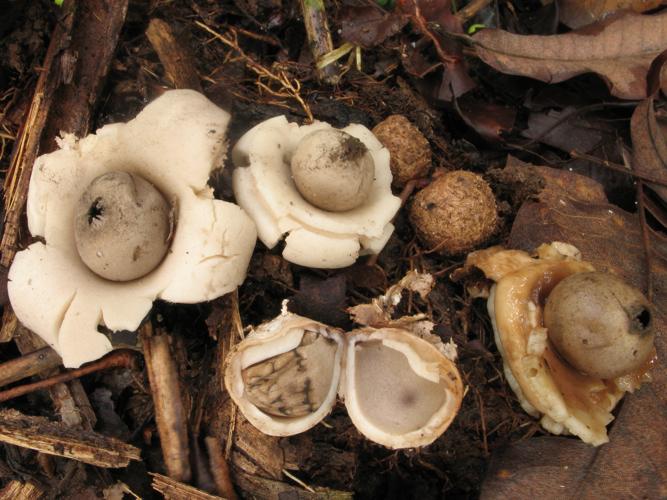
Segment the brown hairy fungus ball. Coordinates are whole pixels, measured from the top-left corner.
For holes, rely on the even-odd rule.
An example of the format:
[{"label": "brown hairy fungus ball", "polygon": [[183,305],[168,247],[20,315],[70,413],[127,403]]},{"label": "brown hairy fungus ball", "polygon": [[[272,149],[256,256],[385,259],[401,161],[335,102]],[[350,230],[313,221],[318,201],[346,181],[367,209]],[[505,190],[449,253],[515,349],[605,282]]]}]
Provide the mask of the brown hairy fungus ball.
[{"label": "brown hairy fungus ball", "polygon": [[390,166],[393,177],[393,186],[401,187],[411,180],[424,177],[428,174],[431,164],[431,151],[428,141],[416,126],[403,115],[392,115],[376,125],[372,132],[389,151],[391,156]]},{"label": "brown hairy fungus ball", "polygon": [[410,219],[421,241],[430,249],[448,255],[456,255],[470,251],[487,240],[494,233],[497,223],[497,211],[495,198],[491,189],[481,176],[471,172],[456,170],[437,178],[416,195],[410,209]]}]

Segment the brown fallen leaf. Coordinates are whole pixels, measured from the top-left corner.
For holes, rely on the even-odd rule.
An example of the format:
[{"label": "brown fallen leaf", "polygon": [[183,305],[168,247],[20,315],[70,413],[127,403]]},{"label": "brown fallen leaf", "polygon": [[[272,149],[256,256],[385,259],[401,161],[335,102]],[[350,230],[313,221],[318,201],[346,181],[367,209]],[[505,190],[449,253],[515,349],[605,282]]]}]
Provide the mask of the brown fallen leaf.
[{"label": "brown fallen leaf", "polygon": [[[535,498],[534,494],[544,498],[664,498],[667,494],[667,356],[667,313],[660,306],[667,303],[667,239],[651,230],[651,242],[653,254],[651,274],[654,282],[656,309],[654,319],[657,332],[656,345],[658,360],[652,372],[653,381],[634,393],[626,396],[610,429],[610,442],[588,453],[579,445],[565,445],[562,438],[552,437],[526,441],[498,458],[486,480],[483,498]],[[544,168],[539,171],[545,179],[546,187],[537,200],[524,203],[514,223],[509,241],[511,248],[532,249],[542,243],[557,240],[568,242],[579,248],[585,258],[601,270],[611,271],[641,289],[645,289],[647,277],[646,261],[638,215],[629,213],[598,199],[599,190],[571,190],[569,186],[581,184],[581,176],[564,171]],[[572,448],[567,461],[568,470],[556,470],[550,456],[559,456],[564,446]],[[522,459],[515,460],[520,451]],[[534,489],[526,489],[528,483]]]},{"label": "brown fallen leaf", "polygon": [[549,83],[557,83],[581,74],[591,72],[598,74],[606,81],[612,95],[625,99],[641,99],[646,97],[646,78],[651,62],[667,45],[667,12],[646,16],[624,11],[602,21],[573,32],[553,36],[519,35],[496,29],[484,29],[471,38],[479,57],[487,64],[504,73],[531,77]]},{"label": "brown fallen leaf", "polygon": [[[633,168],[637,173],[649,176],[667,182],[667,137],[665,131],[665,126],[660,124],[655,115],[653,98],[649,98],[641,102],[634,111],[631,121],[631,133],[633,148]],[[667,187],[650,184],[649,186],[667,203]]]},{"label": "brown fallen leaf", "polygon": [[442,32],[455,33],[463,33],[462,20],[453,14],[451,0],[398,0],[395,9],[410,17],[415,28],[431,40],[444,67],[438,97],[442,100],[449,102],[475,88],[476,84],[468,74],[468,67],[464,57],[461,42],[451,37],[445,36]]},{"label": "brown fallen leaf", "polygon": [[395,12],[387,12],[376,4],[369,6],[347,6],[342,9],[338,21],[341,27],[341,39],[366,48],[372,48],[382,43],[389,37],[399,32],[409,21],[408,16]]},{"label": "brown fallen leaf", "polygon": [[667,4],[667,0],[559,0],[558,4],[560,11],[560,21],[571,28],[575,29],[605,18],[611,14],[623,10],[632,10],[637,13],[646,12],[662,5]]}]

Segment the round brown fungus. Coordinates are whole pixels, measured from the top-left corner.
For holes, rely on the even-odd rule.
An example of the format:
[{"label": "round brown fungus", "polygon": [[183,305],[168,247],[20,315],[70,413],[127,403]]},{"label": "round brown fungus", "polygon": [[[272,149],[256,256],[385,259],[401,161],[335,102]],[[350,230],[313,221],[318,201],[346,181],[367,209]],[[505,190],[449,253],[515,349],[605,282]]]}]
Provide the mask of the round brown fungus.
[{"label": "round brown fungus", "polygon": [[393,178],[393,186],[401,187],[411,180],[426,177],[431,166],[432,155],[429,143],[420,130],[403,115],[391,115],[374,127],[372,132],[389,151],[391,157],[390,166]]},{"label": "round brown fungus", "polygon": [[461,254],[470,251],[487,240],[495,231],[497,224],[497,211],[495,198],[489,186],[480,175],[471,172],[456,170],[435,179],[415,196],[410,212],[410,218],[419,237],[430,249],[449,255]]}]

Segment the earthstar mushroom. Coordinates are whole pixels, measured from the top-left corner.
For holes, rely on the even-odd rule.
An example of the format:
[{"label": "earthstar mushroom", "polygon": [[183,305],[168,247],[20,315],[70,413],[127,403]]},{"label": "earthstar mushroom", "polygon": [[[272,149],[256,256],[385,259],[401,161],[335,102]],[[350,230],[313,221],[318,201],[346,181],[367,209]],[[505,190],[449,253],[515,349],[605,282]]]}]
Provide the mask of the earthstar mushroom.
[{"label": "earthstar mushroom", "polygon": [[544,310],[544,323],[549,333],[549,338],[558,352],[573,366],[583,373],[605,379],[617,378],[641,369],[653,354],[655,334],[652,321],[651,305],[641,292],[614,275],[600,272],[585,272],[569,276],[558,283],[548,296]]},{"label": "earthstar mushroom", "polygon": [[553,434],[574,434],[587,443],[597,446],[608,441],[606,427],[613,419],[611,412],[626,392],[635,390],[643,382],[649,380],[648,372],[655,354],[654,349],[638,368],[631,367],[630,372],[608,378],[582,373],[557,351],[544,320],[544,306],[560,283],[580,275],[585,276],[595,271],[592,265],[582,260],[579,251],[571,245],[555,242],[538,247],[536,259],[525,252],[494,247],[469,254],[466,263],[466,269],[478,268],[494,283],[488,291],[487,305],[494,332],[496,344],[502,356],[506,378],[526,412],[540,419],[541,426]]},{"label": "earthstar mushroom", "polygon": [[432,152],[428,141],[417,127],[413,124],[403,115],[391,115],[374,127],[371,131],[389,151],[391,156],[391,169],[393,177],[393,185],[400,188],[411,180],[426,177],[431,166]]},{"label": "earthstar mushroom", "polygon": [[[256,231],[251,219],[236,205],[216,199],[207,183],[212,169],[221,167],[226,151],[225,136],[229,115],[200,94],[189,90],[168,91],[152,102],[130,122],[107,125],[79,140],[68,134],[59,140],[60,149],[37,159],[32,171],[26,208],[30,234],[43,238],[17,254],[9,271],[8,293],[18,320],[42,338],[60,354],[66,367],[75,367],[102,356],[112,349],[110,341],[100,330],[136,330],[157,298],[170,302],[193,303],[210,300],[235,289],[244,279],[256,238]],[[102,231],[103,236],[98,240],[93,231],[115,220],[126,234]],[[144,208],[132,206],[133,214],[113,213],[121,199],[130,206],[139,198]],[[117,194],[100,196],[94,193],[108,180],[116,184]],[[96,270],[96,259],[111,257],[114,252],[122,261],[104,263]],[[144,263],[141,255],[147,248],[154,256]],[[157,237],[144,238],[147,229],[156,229]],[[125,266],[136,257],[139,267]],[[151,186],[161,195],[151,194]],[[163,256],[165,240],[169,248]],[[77,229],[77,216],[83,225]],[[119,247],[109,253],[111,244]]]},{"label": "earthstar mushroom", "polygon": [[428,293],[433,281],[432,276],[409,273],[404,279],[371,303],[356,306],[349,311],[357,322],[369,321],[375,323],[347,332],[283,310],[278,317],[259,326],[230,352],[225,362],[225,385],[230,395],[246,418],[261,431],[269,435],[288,436],[310,429],[322,420],[333,408],[337,395],[344,401],[352,422],[365,437],[387,447],[397,449],[423,446],[432,442],[446,430],[458,411],[463,395],[462,381],[455,364],[456,350],[454,344],[443,344],[438,337],[430,333],[433,324],[418,316],[393,320],[389,318],[401,290],[408,288],[419,293]]},{"label": "earthstar mushroom", "polygon": [[[288,122],[284,116],[278,116],[260,123],[245,134],[233,148],[232,158],[236,167],[233,174],[233,186],[237,202],[255,221],[260,239],[269,249],[285,238],[284,259],[306,267],[337,268],[352,265],[360,255],[380,253],[395,228],[390,222],[400,206],[400,199],[391,193],[391,173],[389,165],[389,153],[367,128],[357,124],[350,125],[339,131],[328,124],[319,122],[303,126]],[[354,175],[354,180],[340,190],[337,186],[322,195],[310,191],[316,188],[326,188],[332,170],[346,176]],[[335,152],[334,161],[327,163],[330,158],[309,154],[314,150],[323,152],[322,138],[335,139],[326,147],[329,153]],[[326,160],[323,168],[319,165],[315,170],[325,178],[324,183],[312,181],[313,166],[321,160]],[[371,160],[373,168],[372,183],[367,187]],[[343,205],[335,206],[339,200]],[[355,158],[350,162],[348,156]]]}]

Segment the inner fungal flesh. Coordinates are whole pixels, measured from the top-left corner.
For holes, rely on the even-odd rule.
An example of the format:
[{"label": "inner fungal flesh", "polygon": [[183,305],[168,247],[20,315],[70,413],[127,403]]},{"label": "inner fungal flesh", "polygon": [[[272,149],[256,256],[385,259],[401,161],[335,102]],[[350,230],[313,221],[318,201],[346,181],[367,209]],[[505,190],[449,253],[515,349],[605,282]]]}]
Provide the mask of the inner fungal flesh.
[{"label": "inner fungal flesh", "polygon": [[337,343],[333,340],[313,331],[305,331],[298,348],[272,357],[241,370],[248,400],[267,414],[279,417],[295,417],[306,416],[317,410],[324,403],[331,386]]},{"label": "inner fungal flesh", "polygon": [[405,354],[384,344],[377,340],[357,344],[355,356],[355,384],[360,408],[368,421],[385,432],[392,434],[412,432],[425,426],[431,417],[444,405],[448,393],[447,388],[443,381],[434,382],[419,375],[411,367]]}]

